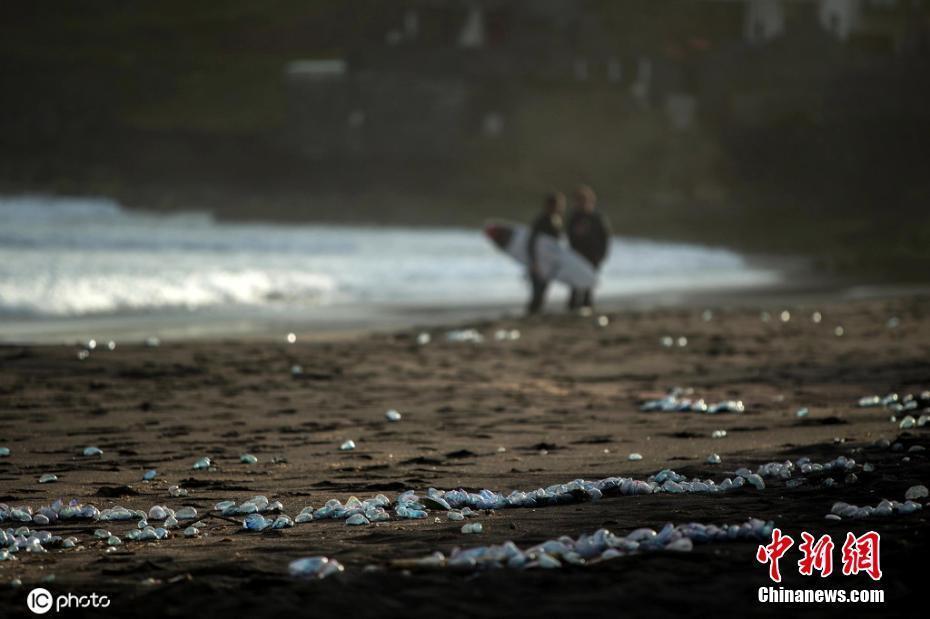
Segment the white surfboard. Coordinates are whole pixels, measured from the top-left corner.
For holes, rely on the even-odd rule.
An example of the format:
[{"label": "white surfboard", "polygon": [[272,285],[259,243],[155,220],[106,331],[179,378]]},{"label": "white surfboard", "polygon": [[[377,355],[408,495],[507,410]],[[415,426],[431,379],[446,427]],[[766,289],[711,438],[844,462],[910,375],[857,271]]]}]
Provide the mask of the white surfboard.
[{"label": "white surfboard", "polygon": [[[539,235],[536,240],[536,259],[544,277],[550,280],[558,281],[574,288],[593,288],[597,281],[597,274],[592,266],[584,257],[547,235]],[[511,222],[491,222],[486,225],[484,231],[486,236],[500,249],[524,266],[528,266],[528,243],[529,227]]]}]

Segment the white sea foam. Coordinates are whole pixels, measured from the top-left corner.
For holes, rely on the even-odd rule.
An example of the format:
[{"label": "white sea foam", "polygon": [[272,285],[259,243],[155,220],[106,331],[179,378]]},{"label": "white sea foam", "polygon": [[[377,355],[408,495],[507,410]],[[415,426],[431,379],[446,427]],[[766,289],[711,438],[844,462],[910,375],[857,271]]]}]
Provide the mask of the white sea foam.
[{"label": "white sea foam", "polygon": [[[479,230],[219,223],[202,214],[167,216],[126,211],[110,200],[21,196],[0,198],[0,315],[67,317],[184,308],[193,310],[218,306],[279,310],[328,305],[464,305],[522,302],[527,288],[520,268],[490,245]],[[611,257],[602,275],[601,294],[616,295],[721,286],[766,284],[776,280],[776,273],[749,268],[740,256],[730,251],[696,246],[619,238],[614,241]]]}]

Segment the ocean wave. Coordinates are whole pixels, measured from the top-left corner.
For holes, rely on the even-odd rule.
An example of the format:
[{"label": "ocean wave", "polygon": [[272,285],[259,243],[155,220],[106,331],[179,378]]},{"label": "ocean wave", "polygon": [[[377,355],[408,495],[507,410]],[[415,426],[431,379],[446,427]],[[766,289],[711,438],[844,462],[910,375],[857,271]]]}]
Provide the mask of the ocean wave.
[{"label": "ocean wave", "polygon": [[74,316],[172,308],[195,309],[230,304],[258,306],[275,303],[323,304],[333,289],[332,279],[324,275],[299,272],[269,272],[257,270],[231,270],[209,269],[204,271],[126,275],[98,274],[57,276],[50,274],[27,281],[0,281],[0,312],[17,315]]},{"label": "ocean wave", "polygon": [[[521,302],[525,292],[524,270],[491,247],[478,230],[219,223],[202,214],[161,215],[128,211],[107,199],[19,196],[0,199],[0,315],[73,316],[182,308],[192,310],[217,306],[280,309],[334,304],[461,305]],[[751,269],[737,253],[691,245],[618,238],[613,243],[611,257],[600,277],[603,294],[625,294],[726,285],[752,285],[772,281],[773,273]]]}]

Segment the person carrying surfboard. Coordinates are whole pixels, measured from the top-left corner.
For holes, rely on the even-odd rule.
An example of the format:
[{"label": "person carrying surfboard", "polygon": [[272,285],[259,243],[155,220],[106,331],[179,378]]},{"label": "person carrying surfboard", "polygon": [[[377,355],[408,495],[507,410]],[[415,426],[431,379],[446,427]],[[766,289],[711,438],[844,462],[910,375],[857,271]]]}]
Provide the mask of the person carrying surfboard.
[{"label": "person carrying surfboard", "polygon": [[551,274],[545,272],[537,259],[537,238],[541,235],[549,236],[557,240],[561,238],[563,231],[563,217],[566,202],[564,194],[560,192],[554,192],[547,195],[544,202],[542,211],[532,223],[528,240],[527,249],[529,276],[531,283],[531,296],[527,309],[527,314],[536,314],[542,309]]},{"label": "person carrying surfboard", "polygon": [[[574,194],[575,202],[574,207],[568,217],[566,228],[570,247],[588,261],[597,271],[608,255],[611,233],[609,223],[604,215],[596,209],[597,196],[589,185],[580,185]],[[572,287],[570,295],[568,309],[573,310],[593,307],[593,289]]]}]

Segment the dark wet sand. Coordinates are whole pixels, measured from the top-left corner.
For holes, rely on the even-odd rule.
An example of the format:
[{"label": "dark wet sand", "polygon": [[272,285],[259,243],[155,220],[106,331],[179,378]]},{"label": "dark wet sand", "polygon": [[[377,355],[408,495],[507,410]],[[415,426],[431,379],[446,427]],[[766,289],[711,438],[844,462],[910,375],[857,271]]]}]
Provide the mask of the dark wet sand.
[{"label": "dark wet sand", "polygon": [[[740,466],[809,455],[820,462],[845,454],[877,466],[851,486],[786,488],[782,483],[721,495],[606,497],[601,501],[481,515],[485,534],[466,537],[452,521],[394,521],[358,529],[330,520],[262,534],[243,533],[221,520],[208,521],[203,538],[126,544],[112,554],[91,538],[93,523],[48,527],[57,534],[75,534],[85,547],[0,562],[0,615],[28,614],[23,601],[28,590],[53,573],[52,593],[94,591],[111,595],[114,604],[99,616],[415,616],[696,616],[796,612],[801,609],[756,603],[756,588],[769,583],[750,543],[698,546],[690,554],[668,553],[623,558],[594,566],[546,572],[405,572],[388,564],[455,547],[515,540],[521,547],[564,534],[575,536],[605,526],[618,533],[669,522],[739,523],[752,516],[771,520],[796,538],[802,530],[832,534],[835,541],[874,528],[882,533],[885,606],[812,606],[813,613],[896,614],[923,597],[928,511],[879,521],[831,522],[823,518],[835,500],[874,505],[882,498],[902,500],[909,485],[930,482],[925,452],[907,454],[870,446],[879,438],[926,446],[928,427],[901,432],[884,410],[855,407],[863,394],[930,390],[930,305],[926,297],[911,297],[790,307],[791,321],[763,323],[757,308],[716,309],[710,322],[693,308],[614,313],[604,328],[592,317],[559,316],[472,324],[488,338],[480,345],[444,341],[444,329],[433,329],[431,344],[417,346],[416,331],[297,343],[255,341],[171,343],[154,348],[124,343],[79,361],[74,347],[7,346],[0,348],[0,444],[12,448],[11,458],[0,458],[0,502],[40,506],[58,497],[75,497],[103,508],[117,504],[146,510],[155,503],[206,510],[218,501],[265,494],[294,516],[306,505],[321,506],[328,498],[397,493],[405,488],[531,489],[580,477],[647,476],[665,467],[718,480]],[[690,387],[707,400],[742,399],[745,414],[640,413],[638,403],[676,386]],[[306,583],[287,578],[288,561],[321,554],[340,559],[347,573],[325,581]],[[782,562],[787,587],[872,588],[870,579],[836,574],[824,580],[798,577],[792,554]],[[687,347],[665,348],[658,342],[665,335],[688,337]],[[217,467],[208,472],[190,470],[198,456],[213,457]],[[498,328],[519,328],[518,341],[494,341]],[[167,486],[179,483],[191,492],[187,499],[168,497]],[[102,458],[84,458],[80,452],[90,444],[104,449]],[[405,415],[396,425],[383,419],[389,407]],[[147,468],[159,469],[157,482],[138,481]],[[36,478],[51,471],[59,482],[40,486]],[[256,466],[239,463],[244,451],[259,456]],[[346,438],[359,444],[353,453],[337,450]],[[712,451],[724,458],[720,466],[704,464]],[[124,534],[133,524],[111,524],[112,531]],[[821,325],[809,319],[814,308],[824,313]],[[793,414],[802,406],[812,411],[803,421]],[[292,378],[291,365],[300,363],[305,374]],[[723,440],[710,438],[717,428],[729,432]],[[885,327],[890,316],[900,318],[899,328]],[[24,582],[18,590],[7,585],[15,576]],[[631,451],[644,455],[640,462],[627,461]]]}]

